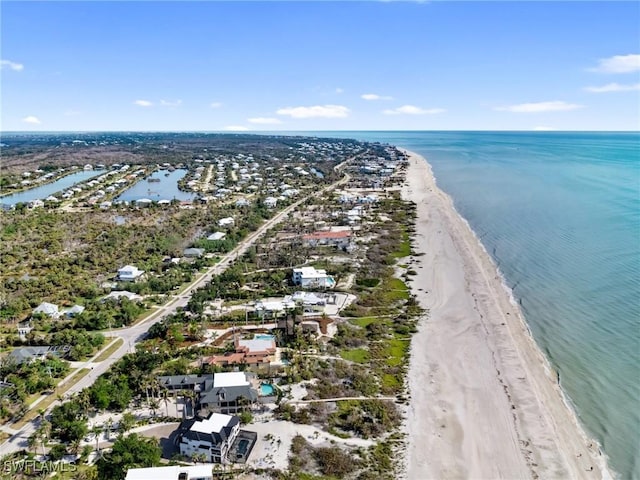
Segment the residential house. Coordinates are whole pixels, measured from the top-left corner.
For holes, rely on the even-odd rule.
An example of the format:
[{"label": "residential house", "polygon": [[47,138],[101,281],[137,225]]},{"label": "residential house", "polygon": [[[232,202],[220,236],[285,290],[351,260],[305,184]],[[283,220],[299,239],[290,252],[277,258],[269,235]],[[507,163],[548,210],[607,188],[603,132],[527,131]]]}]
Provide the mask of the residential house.
[{"label": "residential house", "polygon": [[60,318],[60,313],[57,305],[46,302],[43,302],[37,307],[33,310],[32,314],[42,314],[47,316],[51,318]]},{"label": "residential house", "polygon": [[118,270],[118,280],[123,281],[137,281],[144,273],[144,271],[140,270],[136,267],[131,265],[126,265]]},{"label": "residential house", "polygon": [[321,269],[316,269],[313,267],[301,267],[299,268],[294,268],[292,280],[294,285],[299,285],[305,288],[331,288],[336,285],[333,277],[327,274],[325,270]]},{"label": "residential house", "polygon": [[205,250],[201,248],[188,248],[183,251],[183,255],[184,257],[193,258],[199,258],[203,256],[205,252]]},{"label": "residential house", "polygon": [[234,414],[244,410],[258,400],[258,393],[252,386],[250,379],[250,374],[243,372],[226,372],[214,374],[213,385],[211,389],[201,393],[199,402],[201,411],[213,411],[228,414]]},{"label": "residential house", "polygon": [[266,197],[263,202],[264,206],[265,206],[268,208],[275,208],[277,204],[277,199],[274,197]]},{"label": "residential house", "polygon": [[142,296],[133,293],[128,291],[113,291],[101,299],[104,301],[110,299],[114,299],[118,301],[122,298],[126,298],[131,301],[137,301],[142,299]]},{"label": "residential house", "polygon": [[215,463],[226,463],[229,450],[240,430],[240,421],[238,417],[216,413],[211,413],[207,418],[200,418],[196,417],[185,421],[180,425],[179,431],[178,442],[180,453],[191,458],[194,454],[204,454],[207,461]]},{"label": "residential house", "polygon": [[333,246],[339,248],[344,248],[350,244],[352,235],[351,231],[347,230],[342,230],[338,231],[319,231],[309,234],[303,236],[303,244],[310,247],[323,246]]},{"label": "residential house", "polygon": [[262,337],[256,338],[249,340],[240,339],[237,335],[234,340],[235,352],[224,355],[218,355],[210,357],[204,360],[207,364],[220,366],[237,365],[245,365],[257,367],[264,365],[268,365],[275,360],[276,350],[276,345],[274,336],[270,338]]},{"label": "residential house", "polygon": [[280,301],[276,300],[267,301],[269,300],[260,300],[256,301],[254,308],[257,316],[262,319],[276,318],[285,315],[287,312],[296,309],[296,304],[290,298],[286,298]]},{"label": "residential house", "polygon": [[67,354],[70,349],[70,346],[29,346],[25,347],[19,347],[15,349],[6,357],[8,361],[16,363],[16,364],[31,363],[38,360],[43,360],[50,356],[57,356],[61,357]]},{"label": "residential house", "polygon": [[200,464],[202,465],[184,466],[168,466],[140,468],[132,468],[128,469],[125,480],[147,480],[151,479],[156,480],[213,480],[213,464]]},{"label": "residential house", "polygon": [[80,314],[85,310],[85,306],[77,305],[77,304],[72,307],[62,310],[61,313],[65,315],[64,316],[68,318],[72,318]]},{"label": "residential house", "polygon": [[218,220],[218,226],[221,227],[229,227],[233,226],[235,222],[233,217],[228,217]]},{"label": "residential house", "polygon": [[175,392],[182,390],[190,390],[199,393],[199,400],[200,412],[209,412],[213,411],[227,414],[242,411],[257,400],[258,394],[252,385],[252,375],[244,372],[228,372],[226,373],[217,373],[213,375],[188,375],[162,376],[158,377],[159,384],[170,391]]},{"label": "residential house", "polygon": [[213,241],[217,241],[222,240],[226,237],[226,233],[217,231],[213,233],[207,237],[207,240]]},{"label": "residential house", "polygon": [[18,335],[21,340],[25,341],[27,336],[32,330],[33,329],[29,320],[18,323],[17,328]]}]

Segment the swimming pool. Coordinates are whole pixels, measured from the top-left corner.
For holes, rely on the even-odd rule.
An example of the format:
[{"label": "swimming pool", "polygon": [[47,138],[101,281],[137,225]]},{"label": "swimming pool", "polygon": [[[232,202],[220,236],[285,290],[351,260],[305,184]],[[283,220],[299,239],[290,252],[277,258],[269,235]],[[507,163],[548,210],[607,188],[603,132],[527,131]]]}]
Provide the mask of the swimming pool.
[{"label": "swimming pool", "polygon": [[275,390],[272,384],[262,383],[260,386],[260,394],[263,396],[270,396],[275,395]]},{"label": "swimming pool", "polygon": [[275,340],[275,336],[274,335],[266,334],[255,334],[254,337],[255,340]]}]

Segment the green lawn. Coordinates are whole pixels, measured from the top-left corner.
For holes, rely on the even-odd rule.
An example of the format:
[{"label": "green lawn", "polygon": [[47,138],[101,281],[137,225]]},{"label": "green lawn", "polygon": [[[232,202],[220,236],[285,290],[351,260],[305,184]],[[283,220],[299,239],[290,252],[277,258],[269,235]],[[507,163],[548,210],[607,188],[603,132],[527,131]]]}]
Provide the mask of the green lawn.
[{"label": "green lawn", "polygon": [[104,350],[100,353],[101,354],[92,361],[94,362],[100,362],[105,360],[123,345],[124,341],[122,338],[118,338],[113,342]]},{"label": "green lawn", "polygon": [[367,316],[369,317],[365,317],[351,318],[348,320],[351,324],[364,328],[380,319],[380,317],[376,316]]},{"label": "green lawn", "polygon": [[402,232],[402,242],[398,245],[398,249],[394,252],[389,255],[394,259],[406,257],[411,255],[411,246],[409,236],[407,232]]},{"label": "green lawn", "polygon": [[387,365],[392,366],[399,366],[403,364],[405,360],[404,358],[408,351],[409,347],[409,341],[405,340],[395,339],[390,339],[385,342],[386,344],[384,350]]},{"label": "green lawn", "polygon": [[344,359],[350,361],[358,363],[365,363],[369,361],[370,357],[369,353],[367,350],[359,348],[360,349],[342,350],[339,355]]}]

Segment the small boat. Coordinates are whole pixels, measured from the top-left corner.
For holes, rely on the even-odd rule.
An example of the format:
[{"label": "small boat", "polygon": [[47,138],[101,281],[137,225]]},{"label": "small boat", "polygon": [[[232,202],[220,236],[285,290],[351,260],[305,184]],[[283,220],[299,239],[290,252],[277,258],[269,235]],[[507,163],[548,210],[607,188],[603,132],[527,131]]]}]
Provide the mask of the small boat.
[{"label": "small boat", "polygon": [[148,182],[153,183],[160,182],[160,179],[156,178],[148,178],[147,180]]}]

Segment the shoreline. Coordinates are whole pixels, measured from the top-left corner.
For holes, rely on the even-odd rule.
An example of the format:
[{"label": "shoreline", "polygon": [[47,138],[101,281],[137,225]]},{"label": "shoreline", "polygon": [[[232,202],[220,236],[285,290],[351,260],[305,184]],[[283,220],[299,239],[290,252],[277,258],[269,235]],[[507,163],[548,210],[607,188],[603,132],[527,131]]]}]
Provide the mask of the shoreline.
[{"label": "shoreline", "polygon": [[456,211],[451,198],[438,188],[430,166],[423,157],[405,149],[400,149],[410,156],[410,163],[402,190],[402,197],[417,204],[416,230],[413,240],[415,250],[423,255],[412,258],[416,272],[409,284],[420,305],[431,313],[420,322],[412,342],[408,382],[411,399],[407,412],[406,429],[409,437],[404,469],[408,479],[448,478],[561,478],[612,479],[612,475],[596,441],[588,437],[557,380],[556,374],[536,343],[520,309],[498,268],[467,221]]}]

